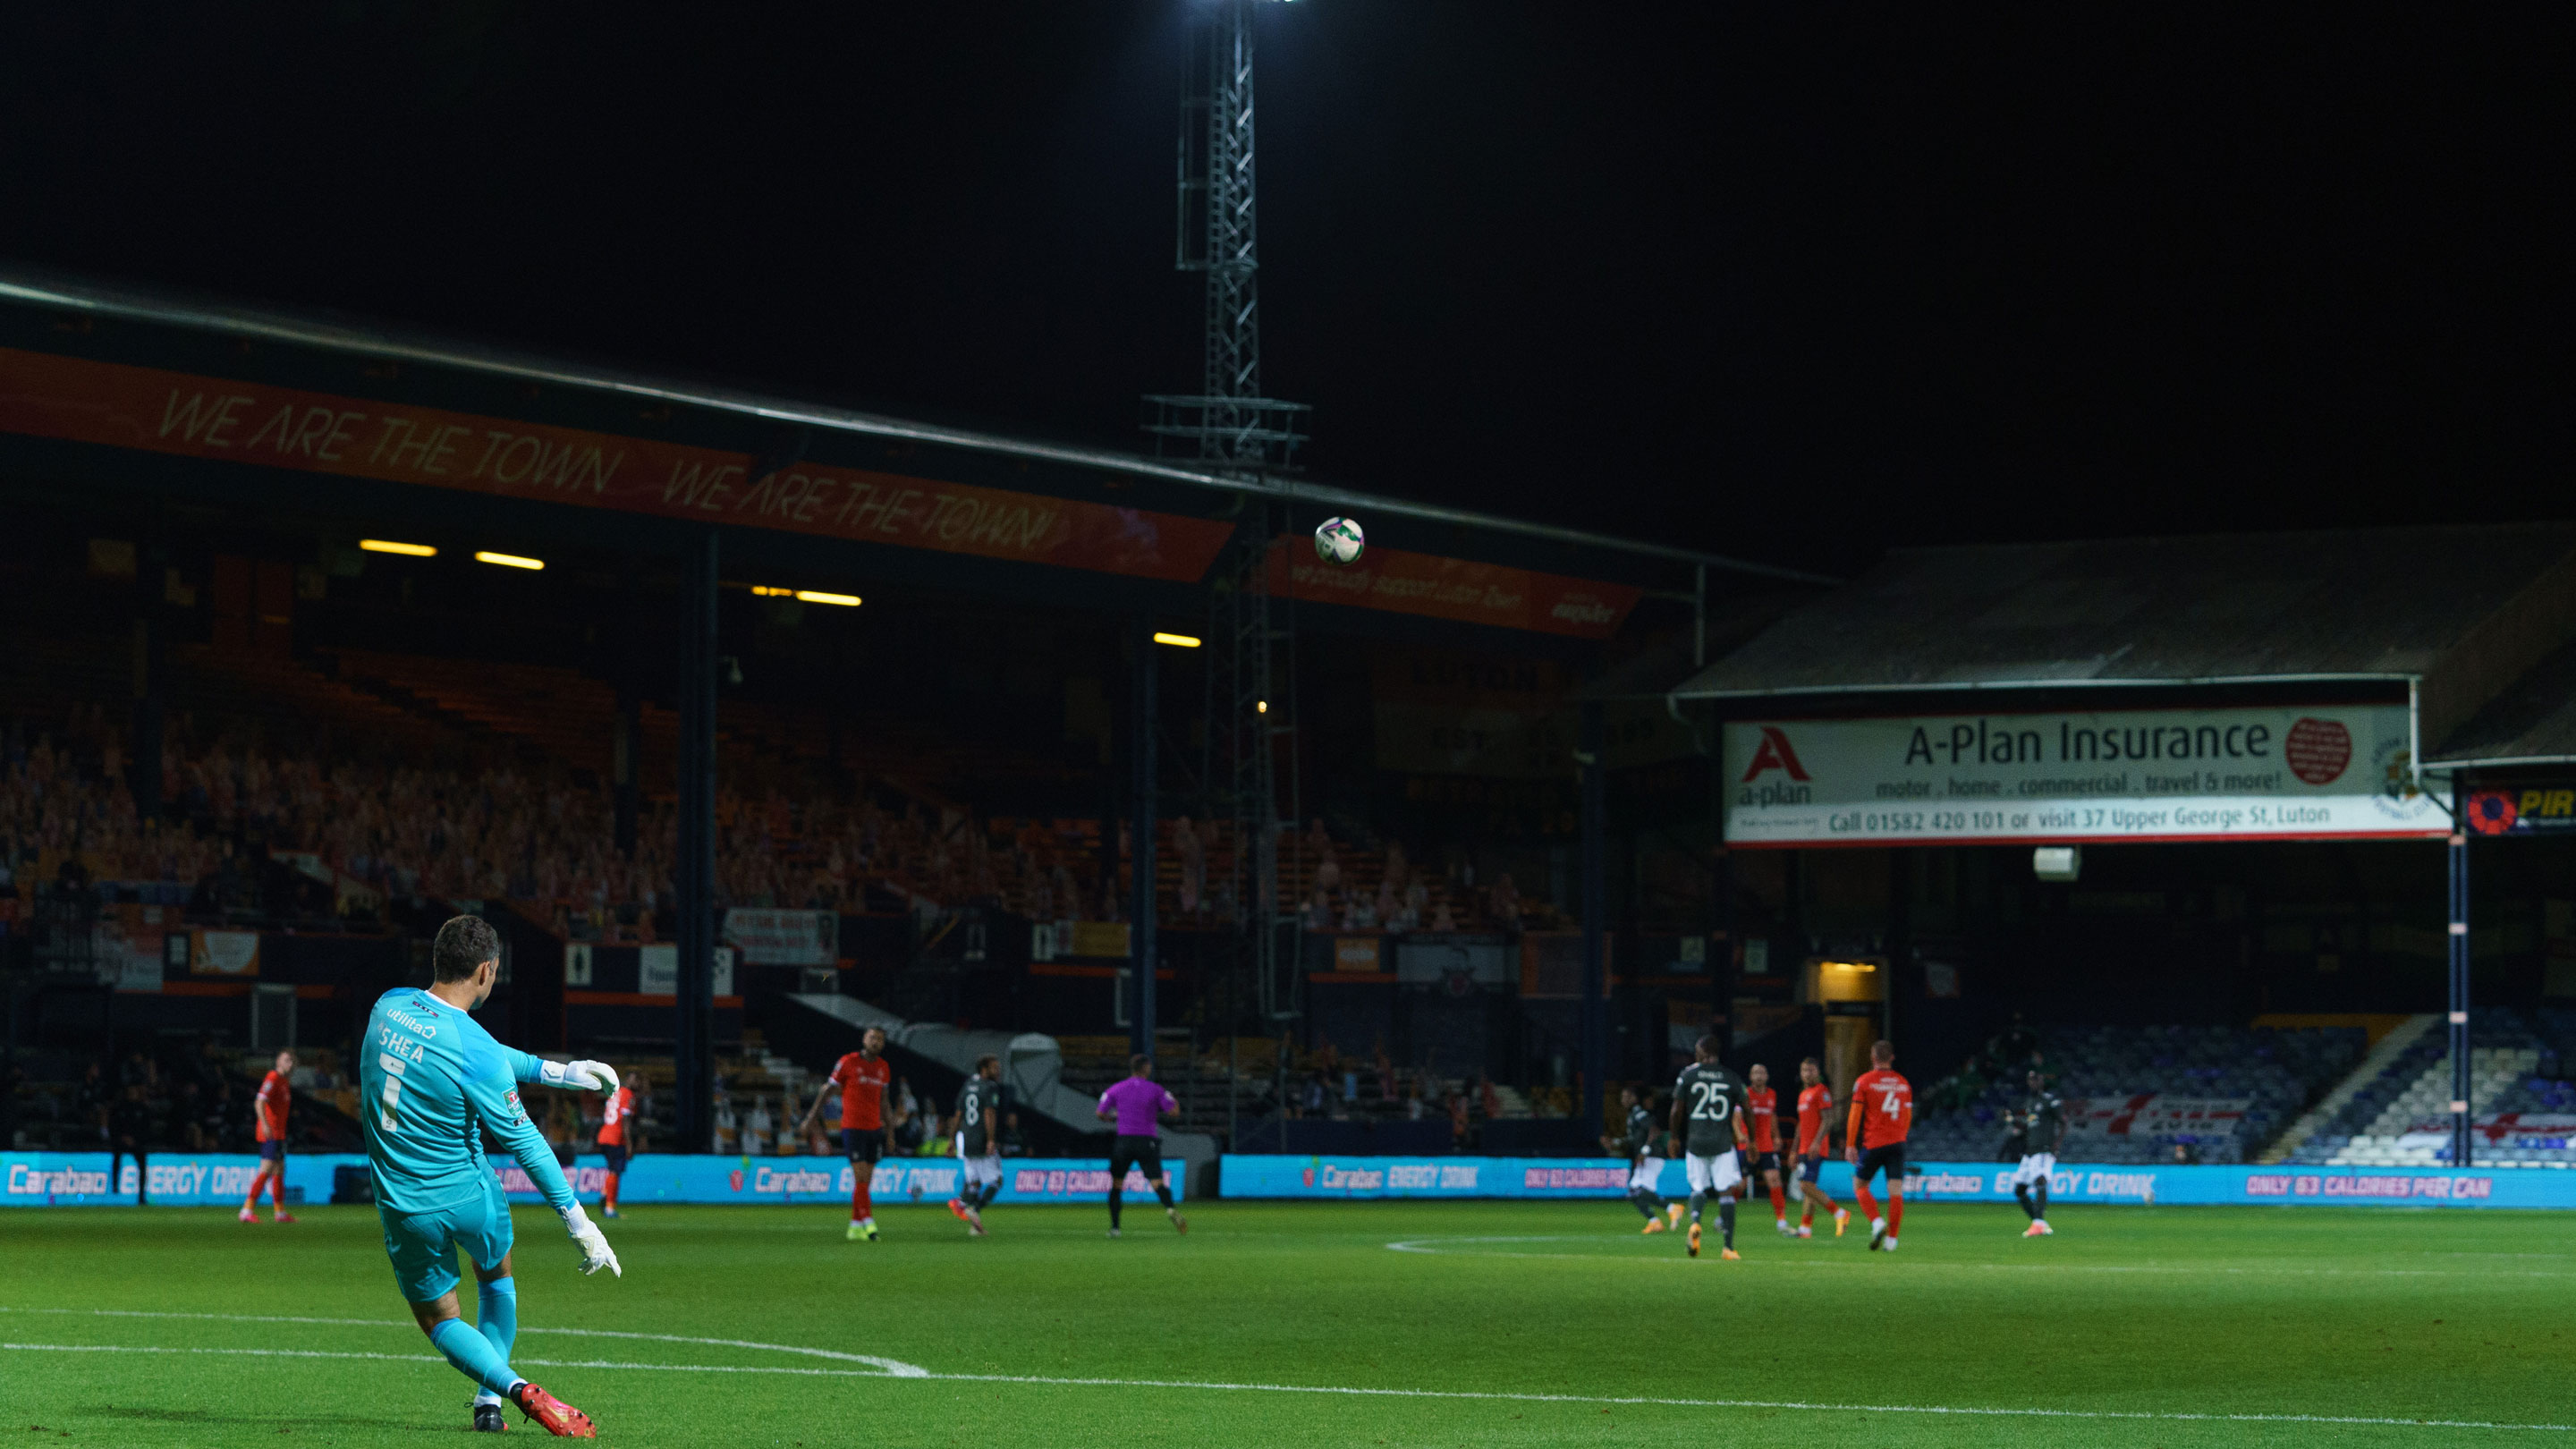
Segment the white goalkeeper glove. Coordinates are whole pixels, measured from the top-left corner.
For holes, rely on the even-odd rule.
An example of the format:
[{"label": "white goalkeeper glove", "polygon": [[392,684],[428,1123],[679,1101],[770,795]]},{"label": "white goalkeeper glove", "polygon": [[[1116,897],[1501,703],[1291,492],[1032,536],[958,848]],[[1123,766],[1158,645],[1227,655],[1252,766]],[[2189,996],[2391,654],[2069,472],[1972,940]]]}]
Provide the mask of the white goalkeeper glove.
[{"label": "white goalkeeper glove", "polygon": [[546,1085],[577,1090],[593,1090],[603,1093],[614,1093],[621,1084],[616,1070],[608,1064],[592,1060],[578,1060],[570,1063],[542,1062],[539,1075]]},{"label": "white goalkeeper glove", "polygon": [[584,1275],[593,1274],[603,1266],[622,1279],[622,1268],[614,1251],[599,1228],[591,1222],[581,1206],[576,1203],[559,1212],[569,1236],[584,1258],[580,1270]]}]

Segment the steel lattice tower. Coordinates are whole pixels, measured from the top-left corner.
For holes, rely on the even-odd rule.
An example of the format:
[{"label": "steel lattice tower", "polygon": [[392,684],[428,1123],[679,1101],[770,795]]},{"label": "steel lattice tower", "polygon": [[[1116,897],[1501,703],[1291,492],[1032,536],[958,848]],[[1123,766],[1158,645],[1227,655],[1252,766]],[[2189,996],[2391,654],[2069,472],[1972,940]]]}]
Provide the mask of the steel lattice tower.
[{"label": "steel lattice tower", "polygon": [[[1270,594],[1269,573],[1273,542],[1292,533],[1296,523],[1284,503],[1252,497],[1244,504],[1231,545],[1210,574],[1204,746],[1201,779],[1208,819],[1230,822],[1230,868],[1213,888],[1230,912],[1221,1012],[1231,1037],[1252,1021],[1281,1026],[1302,1013],[1297,902],[1281,898],[1280,852],[1298,848],[1280,821],[1298,811],[1293,745],[1283,803],[1278,765],[1281,741],[1292,737],[1295,715],[1292,610]],[[1205,274],[1201,390],[1197,395],[1148,395],[1157,451],[1191,457],[1214,470],[1239,476],[1293,470],[1307,407],[1263,396],[1258,293],[1259,252],[1256,197],[1254,0],[1202,0],[1180,89],[1175,266]]]},{"label": "steel lattice tower", "polygon": [[1293,466],[1295,449],[1304,441],[1303,406],[1264,397],[1261,390],[1254,82],[1254,0],[1211,0],[1184,70],[1177,165],[1176,266],[1206,274],[1201,394],[1148,396],[1157,411],[1147,426],[1162,446],[1174,446],[1202,460],[1234,469],[1280,469]]}]

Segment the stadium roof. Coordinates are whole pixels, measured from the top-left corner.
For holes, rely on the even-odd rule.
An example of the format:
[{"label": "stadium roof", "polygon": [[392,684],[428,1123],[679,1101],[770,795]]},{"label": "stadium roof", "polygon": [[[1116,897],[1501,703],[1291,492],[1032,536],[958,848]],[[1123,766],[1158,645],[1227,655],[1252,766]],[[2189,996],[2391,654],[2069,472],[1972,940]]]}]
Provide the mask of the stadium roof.
[{"label": "stadium roof", "polygon": [[1606,553],[1701,567],[1752,577],[1810,584],[1833,583],[1825,576],[1664,543],[1629,539],[1293,478],[1220,471],[1196,463],[915,420],[557,358],[341,317],[190,299],[138,288],[0,268],[0,300],[474,373],[522,382],[590,389],[634,399],[728,414],[784,427],[951,448],[1005,459],[1096,469],[1226,494],[1259,496],[1381,517],[1396,517]]},{"label": "stadium roof", "polygon": [[2443,741],[2576,636],[2576,522],[1945,547],[1899,551],[1862,579],[1815,597],[1673,690],[1675,699],[1743,702],[1836,695],[2361,682],[2420,689],[2423,737]]},{"label": "stadium roof", "polygon": [[2552,653],[2473,716],[2467,723],[2428,752],[2427,767],[2494,767],[2576,764],[2576,642]]}]

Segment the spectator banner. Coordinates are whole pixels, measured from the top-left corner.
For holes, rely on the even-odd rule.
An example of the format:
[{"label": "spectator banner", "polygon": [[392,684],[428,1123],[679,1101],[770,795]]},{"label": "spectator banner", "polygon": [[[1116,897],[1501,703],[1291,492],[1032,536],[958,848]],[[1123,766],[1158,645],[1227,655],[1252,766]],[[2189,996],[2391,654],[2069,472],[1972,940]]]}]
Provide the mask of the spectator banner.
[{"label": "spectator banner", "polygon": [[1746,846],[2434,837],[2448,833],[2448,817],[2432,797],[2412,788],[2409,711],[2399,704],[2265,708],[1734,722],[1724,726],[1725,840]]},{"label": "spectator banner", "polygon": [[2576,835],[2576,787],[2554,785],[2541,787],[2476,789],[2471,792],[2465,805],[2470,828],[2477,833],[2490,836]]},{"label": "spectator banner", "polygon": [[831,966],[838,962],[838,917],[836,912],[821,910],[732,908],[725,913],[724,939],[736,948],[740,960],[750,965]]},{"label": "spectator banner", "polygon": [[1272,591],[1308,601],[1340,604],[1596,640],[1612,636],[1643,593],[1641,588],[1392,549],[1370,548],[1355,565],[1324,563],[1305,540],[1285,537],[1272,543],[1267,566]]},{"label": "spectator banner", "polygon": [[255,931],[201,930],[192,930],[190,938],[190,969],[192,974],[250,977],[258,976],[260,935]]},{"label": "spectator banner", "polygon": [[742,453],[0,347],[0,431],[178,455],[703,521],[731,523],[897,546],[1191,582],[1200,579],[1233,530],[1230,523],[807,462],[787,462],[763,478],[750,475],[757,461]]},{"label": "spectator banner", "polygon": [[2230,1137],[2252,1105],[2251,1098],[2193,1098],[2151,1093],[2109,1098],[2074,1098],[2066,1100],[2066,1138],[2069,1145],[2059,1155],[2081,1155],[2081,1143],[2148,1141],[2169,1134],[2201,1134]]},{"label": "spectator banner", "polygon": [[[678,945],[669,943],[643,945],[638,948],[638,993],[647,996],[676,997],[679,983]],[[714,950],[711,971],[713,996],[733,997],[735,952],[730,946],[719,946]]]}]

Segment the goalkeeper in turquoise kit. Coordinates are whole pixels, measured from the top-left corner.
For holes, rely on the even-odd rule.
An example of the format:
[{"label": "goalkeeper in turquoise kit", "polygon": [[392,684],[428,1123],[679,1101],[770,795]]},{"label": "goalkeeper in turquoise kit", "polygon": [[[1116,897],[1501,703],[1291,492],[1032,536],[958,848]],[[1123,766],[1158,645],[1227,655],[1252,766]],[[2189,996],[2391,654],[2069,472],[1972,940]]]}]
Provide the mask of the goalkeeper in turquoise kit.
[{"label": "goalkeeper in turquoise kit", "polygon": [[[474,1403],[474,1429],[493,1433],[506,1427],[499,1405],[506,1399],[557,1437],[596,1437],[591,1418],[512,1372],[508,1362],[516,1331],[516,1294],[511,1272],[512,1227],[507,1200],[480,1143],[487,1130],[507,1147],[563,1221],[588,1275],[603,1267],[622,1275],[615,1253],[577,1203],[549,1146],[530,1121],[518,1097],[521,1083],[614,1092],[617,1074],[603,1063],[552,1063],[501,1045],[466,1013],[487,1001],[497,977],[501,943],[490,924],[462,915],[444,923],[433,946],[433,986],[389,991],[373,1008],[362,1047],[361,1113],[385,1244],[401,1291],[422,1329],[448,1361],[481,1386]],[[460,1317],[458,1248],[472,1258],[478,1290],[477,1323],[469,1326]]]}]

